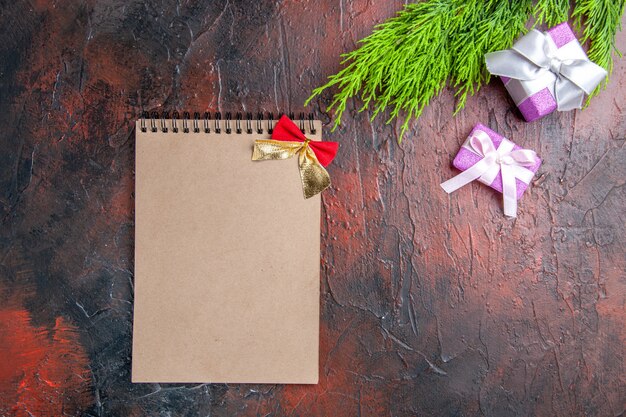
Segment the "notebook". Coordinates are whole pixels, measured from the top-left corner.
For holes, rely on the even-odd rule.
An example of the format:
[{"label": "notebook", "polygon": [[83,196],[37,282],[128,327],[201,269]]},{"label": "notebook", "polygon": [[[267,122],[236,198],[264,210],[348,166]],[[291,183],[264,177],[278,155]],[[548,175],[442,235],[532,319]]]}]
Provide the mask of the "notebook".
[{"label": "notebook", "polygon": [[[135,218],[135,287],[132,360],[132,382],[292,383],[313,384],[318,382],[320,231],[320,196],[304,199],[297,158],[273,161],[251,161],[253,142],[257,139],[269,139],[273,121],[267,118],[237,115],[234,121],[214,113],[188,117],[153,116],[136,121]],[[295,121],[310,140],[321,140],[321,122],[303,117]]]}]

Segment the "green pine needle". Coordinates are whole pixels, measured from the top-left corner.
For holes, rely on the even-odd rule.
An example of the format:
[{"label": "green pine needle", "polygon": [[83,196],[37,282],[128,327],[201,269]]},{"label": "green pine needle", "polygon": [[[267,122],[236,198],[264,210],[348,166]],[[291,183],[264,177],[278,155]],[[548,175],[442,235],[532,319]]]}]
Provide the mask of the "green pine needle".
[{"label": "green pine needle", "polygon": [[402,129],[403,134],[411,118],[419,116],[432,97],[438,94],[445,85],[452,62],[451,52],[447,45],[449,31],[458,12],[460,0],[432,0],[425,2],[409,4],[395,17],[378,26],[371,35],[361,40],[359,48],[343,56],[345,67],[338,73],[330,77],[328,83],[314,90],[312,95],[304,105],[328,88],[335,86],[339,89],[328,109],[337,108],[334,129],[340,124],[341,117],[346,108],[348,100],[359,93],[363,101],[361,111],[373,105],[373,118],[387,107],[391,107],[391,121],[404,111],[406,116]]},{"label": "green pine needle", "polygon": [[467,23],[460,24],[452,35],[450,43],[454,60],[449,76],[457,90],[456,94],[458,99],[456,112],[463,108],[469,95],[473,95],[480,87],[482,83],[489,81],[489,75],[484,69],[484,55],[489,52],[508,48],[519,35],[525,31],[525,26],[532,8],[532,0],[519,0],[514,2],[502,1],[492,2],[476,1],[466,2]]},{"label": "green pine needle", "polygon": [[[613,60],[612,53],[615,52],[620,57],[622,56],[620,51],[615,47],[615,36],[617,31],[621,29],[621,16],[624,11],[626,0],[577,0],[572,15],[575,20],[575,25],[579,31],[584,22],[583,36],[581,40],[582,43],[589,41],[590,45],[588,52],[588,56],[590,60],[601,66],[611,73],[613,69]],[[592,97],[598,93],[601,88],[597,88],[590,97]],[[608,82],[608,77],[604,85]]]},{"label": "green pine needle", "polygon": [[[371,35],[359,41],[359,48],[342,56],[342,68],[337,74],[330,76],[326,84],[313,90],[305,105],[331,87],[336,92],[327,110],[335,110],[334,130],[340,125],[342,116],[352,98],[361,97],[363,104],[359,111],[373,108],[372,118],[389,108],[388,123],[399,117],[405,118],[397,141],[401,141],[413,118],[418,118],[429,103],[448,83],[456,88],[457,111],[463,108],[469,95],[473,95],[490,78],[484,67],[484,55],[489,52],[509,48],[520,33],[524,33],[530,17],[534,15],[535,25],[544,24],[551,26],[567,20],[570,8],[569,0],[426,0],[421,2],[408,4],[396,16],[377,26]],[[626,0],[576,0],[573,16],[579,24],[584,20],[585,26],[583,41],[590,40],[589,58],[610,71],[612,67],[612,53],[615,49],[614,40]]]},{"label": "green pine needle", "polygon": [[570,5],[570,0],[538,0],[533,11],[533,15],[535,16],[535,26],[545,24],[549,27],[554,26],[568,20]]}]

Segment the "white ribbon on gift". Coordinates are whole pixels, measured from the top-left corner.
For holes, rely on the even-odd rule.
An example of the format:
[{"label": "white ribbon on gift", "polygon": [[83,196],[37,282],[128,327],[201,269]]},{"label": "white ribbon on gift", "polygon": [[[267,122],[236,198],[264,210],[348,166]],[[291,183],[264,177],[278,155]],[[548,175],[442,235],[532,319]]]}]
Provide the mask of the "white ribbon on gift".
[{"label": "white ribbon on gift", "polygon": [[506,77],[524,82],[519,86],[507,86],[518,105],[526,98],[547,86],[555,98],[558,106],[558,111],[567,111],[582,107],[585,94],[589,94],[605,79],[607,72],[601,67],[589,60],[577,41],[571,42],[562,47],[558,48],[548,33],[543,33],[533,29],[517,41],[510,50],[497,51],[485,55],[488,72],[492,74]]},{"label": "white ribbon on gift", "polygon": [[489,135],[481,130],[476,130],[467,142],[467,147],[473,152],[483,157],[480,161],[458,175],[442,183],[441,186],[448,194],[477,179],[490,186],[500,172],[502,177],[504,214],[511,217],[516,217],[517,211],[517,191],[516,178],[528,185],[534,176],[534,172],[528,169],[536,163],[537,156],[534,151],[526,149],[513,150],[515,144],[504,137],[497,149],[496,149]]}]

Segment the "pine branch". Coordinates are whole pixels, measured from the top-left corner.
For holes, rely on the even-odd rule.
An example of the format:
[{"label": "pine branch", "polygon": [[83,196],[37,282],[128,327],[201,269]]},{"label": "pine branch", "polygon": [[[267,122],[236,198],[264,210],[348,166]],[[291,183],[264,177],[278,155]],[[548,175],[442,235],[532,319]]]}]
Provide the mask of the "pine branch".
[{"label": "pine branch", "polygon": [[570,7],[570,0],[538,0],[534,8],[533,13],[535,17],[535,22],[534,26],[545,24],[549,27],[554,26],[568,20],[568,18]]},{"label": "pine branch", "polygon": [[363,106],[360,111],[365,110],[371,103],[374,108],[373,117],[388,107],[392,108],[390,121],[404,111],[406,115],[400,138],[408,127],[411,117],[419,117],[431,98],[439,94],[449,75],[452,58],[447,45],[449,32],[462,0],[430,0],[425,2],[409,4],[395,17],[378,26],[372,34],[360,41],[361,47],[347,54],[342,55],[344,68],[336,74],[330,77],[326,84],[315,89],[305,105],[326,89],[335,86],[339,89],[328,109],[336,109],[335,121],[333,130],[339,126],[344,111],[350,98],[359,95],[363,101]]},{"label": "pine branch", "polygon": [[[578,30],[584,25],[583,37],[580,43],[590,42],[590,47],[588,51],[588,56],[590,60],[601,66],[611,73],[613,69],[613,59],[612,54],[614,50],[619,57],[622,56],[620,51],[615,47],[615,36],[618,30],[621,29],[621,15],[623,14],[626,0],[576,0],[574,10],[572,16],[575,20],[575,24]],[[598,93],[599,89],[596,89],[592,96]]]},{"label": "pine branch", "polygon": [[458,29],[453,34],[450,43],[453,47],[454,64],[450,75],[457,90],[456,94],[458,99],[456,113],[463,108],[469,95],[473,95],[481,86],[485,82],[489,81],[489,74],[484,71],[484,54],[493,51],[508,48],[519,35],[525,31],[525,26],[532,8],[532,0],[519,0],[514,2],[500,1],[483,2],[479,0],[467,3],[466,14],[469,14],[467,21],[458,25]]}]

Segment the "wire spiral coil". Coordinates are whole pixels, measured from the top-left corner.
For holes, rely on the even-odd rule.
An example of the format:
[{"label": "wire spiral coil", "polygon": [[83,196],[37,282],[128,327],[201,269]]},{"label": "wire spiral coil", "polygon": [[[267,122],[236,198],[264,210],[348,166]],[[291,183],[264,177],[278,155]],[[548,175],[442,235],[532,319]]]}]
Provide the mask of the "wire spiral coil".
[{"label": "wire spiral coil", "polygon": [[[199,112],[194,112],[193,116],[187,111],[183,112],[181,119],[179,112],[175,111],[171,114],[166,111],[160,113],[155,111],[150,113],[144,112],[140,120],[140,128],[142,132],[156,132],[160,131],[164,133],[170,132],[175,133],[212,133],[221,134],[223,130],[225,134],[262,134],[266,132],[271,134],[276,121],[272,112],[267,113],[267,118],[262,112],[258,112],[254,118],[251,112],[245,112],[245,121],[243,112],[236,112],[234,120],[231,112],[226,112],[223,119],[221,112],[206,112],[201,116]],[[308,113],[305,118],[305,113],[301,112],[298,119],[294,118],[294,113],[289,113],[288,117],[298,124],[300,130],[304,133],[316,134],[313,113]]]}]

